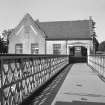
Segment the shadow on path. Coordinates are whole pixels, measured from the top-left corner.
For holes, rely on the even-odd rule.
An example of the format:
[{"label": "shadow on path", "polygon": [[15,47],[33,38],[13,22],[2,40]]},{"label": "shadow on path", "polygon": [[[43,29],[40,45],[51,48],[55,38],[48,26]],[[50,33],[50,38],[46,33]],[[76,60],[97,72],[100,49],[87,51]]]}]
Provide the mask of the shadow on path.
[{"label": "shadow on path", "polygon": [[52,102],[56,95],[59,90],[59,89],[61,86],[66,76],[70,70],[70,69],[72,66],[72,64],[68,65],[68,66],[64,68],[51,79],[42,86],[36,91],[21,103],[20,105],[41,105],[39,104],[44,105],[51,105]]}]

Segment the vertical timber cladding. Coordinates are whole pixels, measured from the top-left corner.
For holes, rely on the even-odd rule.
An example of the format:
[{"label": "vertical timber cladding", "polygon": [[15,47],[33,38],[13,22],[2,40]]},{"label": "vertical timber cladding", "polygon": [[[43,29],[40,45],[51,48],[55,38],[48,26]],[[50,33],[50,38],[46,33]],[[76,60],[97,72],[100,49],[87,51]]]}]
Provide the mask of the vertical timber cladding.
[{"label": "vertical timber cladding", "polygon": [[38,56],[32,55],[8,55],[6,56],[1,56],[0,60],[2,60],[2,67],[1,72],[2,70],[1,76],[2,82],[0,90],[1,88],[2,90],[2,94],[0,94],[0,97],[2,97],[1,101],[1,105],[17,105],[23,101],[23,99],[24,99],[28,96],[34,91],[44,84],[45,83],[51,78],[65,66],[68,64],[68,56],[64,55],[44,55],[36,55]]}]

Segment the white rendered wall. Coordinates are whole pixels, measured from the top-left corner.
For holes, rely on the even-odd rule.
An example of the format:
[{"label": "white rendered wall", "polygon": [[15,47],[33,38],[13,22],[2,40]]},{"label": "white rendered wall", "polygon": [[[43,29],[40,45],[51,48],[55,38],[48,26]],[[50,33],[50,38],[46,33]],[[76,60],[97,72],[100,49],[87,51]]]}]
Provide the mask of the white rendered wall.
[{"label": "white rendered wall", "polygon": [[15,33],[10,37],[9,42],[9,54],[15,54],[15,45],[20,43],[23,44],[23,54],[31,54],[31,43],[38,43],[39,45],[39,54],[45,54],[45,39],[38,30],[33,30],[31,26],[29,25],[28,29],[29,28],[28,30],[30,31],[27,33],[25,33],[25,28],[23,27],[24,28],[20,28],[20,30],[16,33]]},{"label": "white rendered wall", "polygon": [[46,41],[46,54],[53,54],[53,44],[61,44],[61,51],[60,49],[62,55],[63,53],[64,55],[67,54],[67,47],[66,49],[67,45],[66,47],[66,41],[54,40],[50,41]]},{"label": "white rendered wall", "polygon": [[69,48],[73,46],[85,46],[83,47],[87,48],[87,52],[88,56],[90,53],[90,49],[92,46],[92,40],[73,40],[63,41],[57,40],[53,40],[51,41],[46,41],[46,54],[53,54],[53,44],[61,44],[61,54],[65,54],[69,55]]},{"label": "white rendered wall", "polygon": [[73,46],[85,46],[83,47],[87,48],[87,52],[88,56],[90,53],[90,49],[92,46],[92,40],[70,40],[68,41],[67,42],[67,55],[69,55],[69,48]]}]

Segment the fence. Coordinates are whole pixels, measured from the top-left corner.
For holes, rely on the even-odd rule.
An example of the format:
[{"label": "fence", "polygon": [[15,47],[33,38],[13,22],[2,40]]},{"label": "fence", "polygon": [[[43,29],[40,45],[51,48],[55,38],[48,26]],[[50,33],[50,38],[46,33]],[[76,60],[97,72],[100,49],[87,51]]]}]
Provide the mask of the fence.
[{"label": "fence", "polygon": [[94,67],[94,71],[95,69],[97,73],[104,78],[105,78],[105,55],[91,55],[89,56],[88,57],[88,63],[93,69]]},{"label": "fence", "polygon": [[64,67],[68,64],[69,60],[69,57],[65,55],[0,55],[0,105],[17,105],[20,103],[28,96],[33,92],[38,89],[38,88],[44,84],[58,72]]}]

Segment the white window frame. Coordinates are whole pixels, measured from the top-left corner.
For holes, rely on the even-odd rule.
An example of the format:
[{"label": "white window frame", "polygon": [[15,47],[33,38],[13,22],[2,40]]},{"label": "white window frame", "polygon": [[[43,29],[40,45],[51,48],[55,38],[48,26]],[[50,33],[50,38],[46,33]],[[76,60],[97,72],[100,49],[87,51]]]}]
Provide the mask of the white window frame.
[{"label": "white window frame", "polygon": [[61,53],[61,44],[53,44],[53,54],[56,55],[60,55]]},{"label": "white window frame", "polygon": [[39,54],[39,43],[31,43],[31,54]]},{"label": "white window frame", "polygon": [[23,54],[23,44],[22,43],[19,43],[15,44],[15,54]]}]

